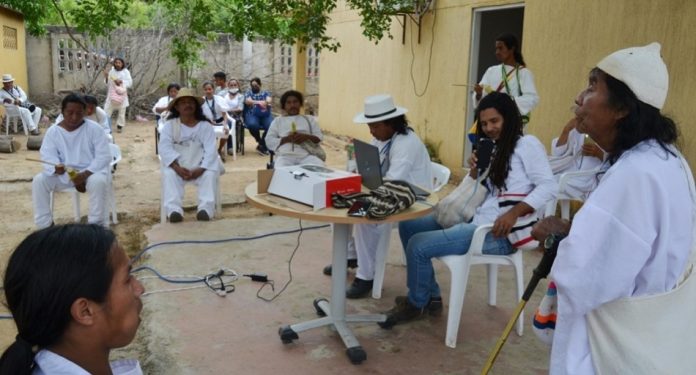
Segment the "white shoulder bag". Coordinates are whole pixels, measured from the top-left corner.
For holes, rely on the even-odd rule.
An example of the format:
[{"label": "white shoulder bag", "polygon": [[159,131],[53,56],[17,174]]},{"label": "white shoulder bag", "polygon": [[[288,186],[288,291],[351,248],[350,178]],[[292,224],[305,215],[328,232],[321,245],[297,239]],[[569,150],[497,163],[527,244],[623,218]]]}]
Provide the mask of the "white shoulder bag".
[{"label": "white shoulder bag", "polygon": [[[696,347],[696,281],[692,271],[696,252],[696,241],[694,241],[685,270],[676,286],[673,290],[655,295],[624,298],[607,303],[592,311],[587,316],[587,327],[594,366],[597,374],[696,374],[696,356],[693,352]],[[693,210],[696,215],[696,191],[692,174],[686,161],[678,154],[685,172],[690,188]],[[696,221],[692,233],[692,238],[696,239]]]},{"label": "white shoulder bag", "polygon": [[488,169],[480,178],[474,179],[467,174],[459,185],[449,194],[435,206],[434,211],[435,219],[439,225],[446,229],[460,223],[471,221],[477,209],[485,200],[489,190],[481,182],[485,180],[488,174]]}]

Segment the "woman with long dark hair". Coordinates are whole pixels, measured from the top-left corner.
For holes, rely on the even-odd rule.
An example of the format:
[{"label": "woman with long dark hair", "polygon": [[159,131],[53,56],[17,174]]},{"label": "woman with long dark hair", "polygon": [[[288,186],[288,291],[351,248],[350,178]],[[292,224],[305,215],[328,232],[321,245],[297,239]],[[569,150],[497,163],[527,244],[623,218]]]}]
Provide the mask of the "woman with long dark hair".
[{"label": "woman with long dark hair", "polygon": [[[557,290],[557,318],[552,346],[550,374],[593,374],[599,362],[590,346],[588,316],[614,300],[623,300],[626,304],[672,290],[687,266],[693,242],[693,207],[687,174],[688,166],[677,151],[678,131],[675,122],[661,113],[667,94],[669,79],[666,65],[660,55],[660,44],[653,44],[620,50],[602,59],[590,73],[587,87],[576,98],[577,130],[589,135],[607,154],[596,186],[571,223],[554,217],[546,218],[535,226],[533,236],[540,240],[556,241],[567,235],[560,243],[552,274]],[[626,373],[689,373],[694,367],[683,370],[667,370],[652,364],[665,358],[665,353],[675,354],[679,361],[691,355],[692,347],[684,344],[686,337],[671,337],[666,341],[642,342],[644,352],[639,354],[626,347],[621,337],[611,336],[605,329],[601,334],[614,340],[614,346],[622,350],[621,358],[615,357],[611,362],[624,366],[620,371]],[[655,321],[637,323],[636,330],[652,330]],[[684,307],[664,304],[664,309],[680,309]],[[624,316],[615,316],[617,323],[624,323]],[[626,360],[638,356],[640,361]]]},{"label": "woman with long dark hair", "polygon": [[[396,306],[388,312],[386,321],[379,324],[384,328],[422,317],[425,313],[438,314],[442,309],[440,290],[435,278],[431,258],[449,255],[462,255],[468,251],[474,232],[478,226],[493,223],[492,231],[486,236],[483,248],[483,254],[504,255],[514,252],[516,247],[525,243],[529,238],[521,238],[518,243],[512,243],[507,237],[519,229],[512,229],[518,218],[531,214],[545,206],[547,202],[554,198],[558,188],[548,163],[543,145],[534,136],[522,134],[522,124],[518,110],[511,97],[506,94],[494,92],[483,98],[476,110],[475,116],[479,124],[477,136],[488,138],[496,143],[495,152],[487,176],[479,187],[488,191],[485,200],[477,209],[471,223],[463,222],[444,229],[432,215],[399,223],[399,233],[407,260],[407,277],[408,295],[396,297]],[[472,155],[470,177],[477,179],[476,157]]]},{"label": "woman with long dark hair", "polygon": [[4,294],[18,331],[15,341],[7,348],[0,359],[0,375],[45,374],[125,374],[143,374],[137,361],[129,360],[109,363],[109,350],[128,345],[134,338],[139,325],[142,306],[140,297],[144,291],[142,284],[130,274],[130,264],[125,252],[111,231],[97,225],[68,224],[50,227],[30,234],[11,255],[4,277]]},{"label": "woman with long dark hair", "polygon": [[126,124],[126,110],[129,105],[128,90],[133,84],[132,78],[130,73],[123,58],[118,57],[113,59],[111,69],[107,72],[106,68],[103,73],[107,87],[107,96],[105,101],[104,110],[110,120],[114,110],[118,112],[117,119],[117,132],[121,133]]}]

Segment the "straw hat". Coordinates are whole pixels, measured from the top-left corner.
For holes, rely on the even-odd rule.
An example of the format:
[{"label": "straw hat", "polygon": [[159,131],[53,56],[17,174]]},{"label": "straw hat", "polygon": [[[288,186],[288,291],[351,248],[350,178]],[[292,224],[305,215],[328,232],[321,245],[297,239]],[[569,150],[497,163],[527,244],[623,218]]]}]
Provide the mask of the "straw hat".
[{"label": "straw hat", "polygon": [[660,54],[661,44],[654,42],[648,45],[640,47],[633,47],[617,51],[602,59],[597,65],[601,70],[627,85],[639,100],[658,109],[663,109],[668,90],[669,78],[667,68]]},{"label": "straw hat", "polygon": [[14,79],[11,74],[3,74],[2,77],[2,82],[4,83],[13,82],[14,80]]},{"label": "straw hat", "polygon": [[362,124],[367,123],[372,123],[382,121],[405,114],[408,110],[405,108],[395,106],[393,99],[390,95],[384,94],[369,96],[365,98],[364,105],[364,111],[356,115],[353,120],[356,123]]},{"label": "straw hat", "polygon": [[169,103],[168,110],[171,110],[181,98],[188,97],[194,98],[199,106],[203,105],[203,100],[201,96],[197,95],[194,89],[186,87],[180,89],[176,97]]}]

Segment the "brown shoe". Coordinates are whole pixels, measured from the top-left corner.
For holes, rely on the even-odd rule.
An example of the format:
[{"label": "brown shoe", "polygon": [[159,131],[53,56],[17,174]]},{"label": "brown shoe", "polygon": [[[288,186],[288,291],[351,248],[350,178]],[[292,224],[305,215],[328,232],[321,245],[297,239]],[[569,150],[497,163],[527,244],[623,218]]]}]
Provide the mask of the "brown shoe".
[{"label": "brown shoe", "polygon": [[419,308],[412,305],[408,299],[401,300],[392,309],[385,313],[386,315],[386,320],[377,324],[384,329],[390,329],[395,325],[422,318],[425,314],[426,307]]},{"label": "brown shoe", "polygon": [[[441,316],[443,309],[443,302],[441,297],[431,297],[426,307],[426,309],[430,316]],[[395,302],[397,305],[402,304],[409,300],[407,296],[398,296],[395,298]]]}]

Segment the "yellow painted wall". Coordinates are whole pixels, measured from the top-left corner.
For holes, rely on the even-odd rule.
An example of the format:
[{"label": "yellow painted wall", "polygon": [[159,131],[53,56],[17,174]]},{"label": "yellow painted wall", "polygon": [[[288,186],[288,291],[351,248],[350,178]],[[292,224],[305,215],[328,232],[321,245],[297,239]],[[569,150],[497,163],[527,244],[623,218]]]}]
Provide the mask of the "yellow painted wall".
[{"label": "yellow painted wall", "polygon": [[[428,13],[423,20],[421,44],[416,43],[417,31],[412,22],[407,20],[406,43],[401,43],[402,26],[394,19],[391,30],[394,39],[384,39],[377,46],[362,36],[358,14],[340,5],[334,13],[327,32],[342,44],[337,53],[325,51],[321,55],[320,102],[320,122],[323,129],[363,139],[370,139],[367,126],[352,124],[353,115],[362,110],[362,100],[367,95],[386,92],[394,95],[397,104],[409,108],[408,118],[421,137],[440,144],[440,158],[455,173],[459,173],[464,153],[465,121],[470,100],[468,90],[451,84],[467,82],[473,7],[514,4],[520,1],[436,0],[434,34],[432,31],[433,15]],[[551,140],[571,116],[570,109],[576,94],[584,87],[589,70],[603,57],[617,49],[659,41],[663,46],[662,52],[670,73],[670,88],[664,112],[674,118],[681,126],[684,151],[692,165],[696,165],[696,132],[689,128],[691,119],[696,119],[696,74],[692,68],[696,57],[696,0],[526,0],[522,52],[532,72],[540,95],[540,105],[534,110],[528,131],[538,136],[548,148]],[[411,78],[412,44],[415,57],[413,71],[417,93],[421,93],[427,81],[429,51],[434,36],[429,86],[422,98],[416,95]]]},{"label": "yellow painted wall", "polygon": [[682,149],[694,170],[696,166],[696,131],[693,126],[696,115],[696,75],[693,68],[696,58],[696,0],[611,0],[584,0],[526,0],[524,28],[524,56],[535,75],[536,83],[541,102],[535,113],[529,130],[540,137],[546,145],[572,115],[569,110],[577,93],[586,85],[588,72],[601,59],[615,50],[657,41],[662,44],[662,55],[668,67],[670,77],[668,97],[663,112],[674,119],[680,127],[682,135]]},{"label": "yellow painted wall", "polygon": [[12,74],[15,79],[15,83],[21,87],[29,96],[27,71],[26,50],[26,43],[25,39],[26,35],[23,18],[20,14],[0,6],[0,26],[5,26],[17,29],[17,49],[9,49],[4,47],[2,43],[3,29],[0,27],[0,49],[2,58],[0,58],[0,74]]}]

